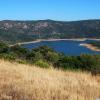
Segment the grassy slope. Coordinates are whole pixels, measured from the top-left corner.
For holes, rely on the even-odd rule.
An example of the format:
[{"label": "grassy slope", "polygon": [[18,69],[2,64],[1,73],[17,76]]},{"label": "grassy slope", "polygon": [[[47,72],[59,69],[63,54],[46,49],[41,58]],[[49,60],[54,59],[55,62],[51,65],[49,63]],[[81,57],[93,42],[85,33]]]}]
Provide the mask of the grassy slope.
[{"label": "grassy slope", "polygon": [[52,69],[43,69],[34,67],[27,65],[23,65],[15,63],[12,64],[12,63],[1,60],[0,61],[0,100],[96,100],[97,97],[100,97],[100,77],[98,76],[92,77],[91,74],[87,73],[77,72],[68,72],[70,71],[65,72]]}]

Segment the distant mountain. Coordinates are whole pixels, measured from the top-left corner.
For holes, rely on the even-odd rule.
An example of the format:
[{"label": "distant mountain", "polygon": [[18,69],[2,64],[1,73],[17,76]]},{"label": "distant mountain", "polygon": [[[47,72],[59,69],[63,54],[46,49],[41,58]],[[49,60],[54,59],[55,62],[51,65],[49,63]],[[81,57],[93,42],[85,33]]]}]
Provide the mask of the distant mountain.
[{"label": "distant mountain", "polygon": [[4,21],[0,21],[0,40],[9,42],[10,43],[21,42],[26,41],[30,41],[40,38],[100,38],[100,20],[91,20],[75,21],[68,22],[64,21],[60,21],[46,20],[30,21],[20,21],[6,20],[2,20]]}]

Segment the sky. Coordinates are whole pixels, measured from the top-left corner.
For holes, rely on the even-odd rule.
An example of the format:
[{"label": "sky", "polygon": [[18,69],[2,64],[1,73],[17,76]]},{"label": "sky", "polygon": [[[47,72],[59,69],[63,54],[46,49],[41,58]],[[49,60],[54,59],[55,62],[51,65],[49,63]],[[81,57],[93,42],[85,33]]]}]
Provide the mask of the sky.
[{"label": "sky", "polygon": [[40,20],[49,19],[53,20],[68,21],[80,20],[93,19],[100,19],[100,0],[0,0],[0,20]]}]

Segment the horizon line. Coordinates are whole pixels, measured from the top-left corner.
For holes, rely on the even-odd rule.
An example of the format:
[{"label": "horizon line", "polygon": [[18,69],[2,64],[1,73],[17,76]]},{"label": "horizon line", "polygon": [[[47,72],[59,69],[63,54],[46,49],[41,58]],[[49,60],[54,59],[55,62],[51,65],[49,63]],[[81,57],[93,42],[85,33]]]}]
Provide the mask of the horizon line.
[{"label": "horizon line", "polygon": [[58,21],[67,22],[78,21],[82,21],[95,20],[100,20],[100,19],[93,18],[95,19],[91,18],[89,19],[85,19],[73,20],[63,20],[51,19],[1,19],[0,21],[46,21],[46,20],[50,21],[48,20],[53,21]]}]

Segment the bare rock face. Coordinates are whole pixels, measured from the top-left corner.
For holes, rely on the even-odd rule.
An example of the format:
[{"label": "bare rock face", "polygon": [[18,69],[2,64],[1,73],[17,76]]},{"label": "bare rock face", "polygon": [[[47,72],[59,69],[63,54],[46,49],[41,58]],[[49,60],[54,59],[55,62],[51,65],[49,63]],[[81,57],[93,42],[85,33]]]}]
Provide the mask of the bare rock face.
[{"label": "bare rock face", "polygon": [[13,26],[13,25],[8,23],[4,23],[4,27],[7,28],[12,28]]}]

